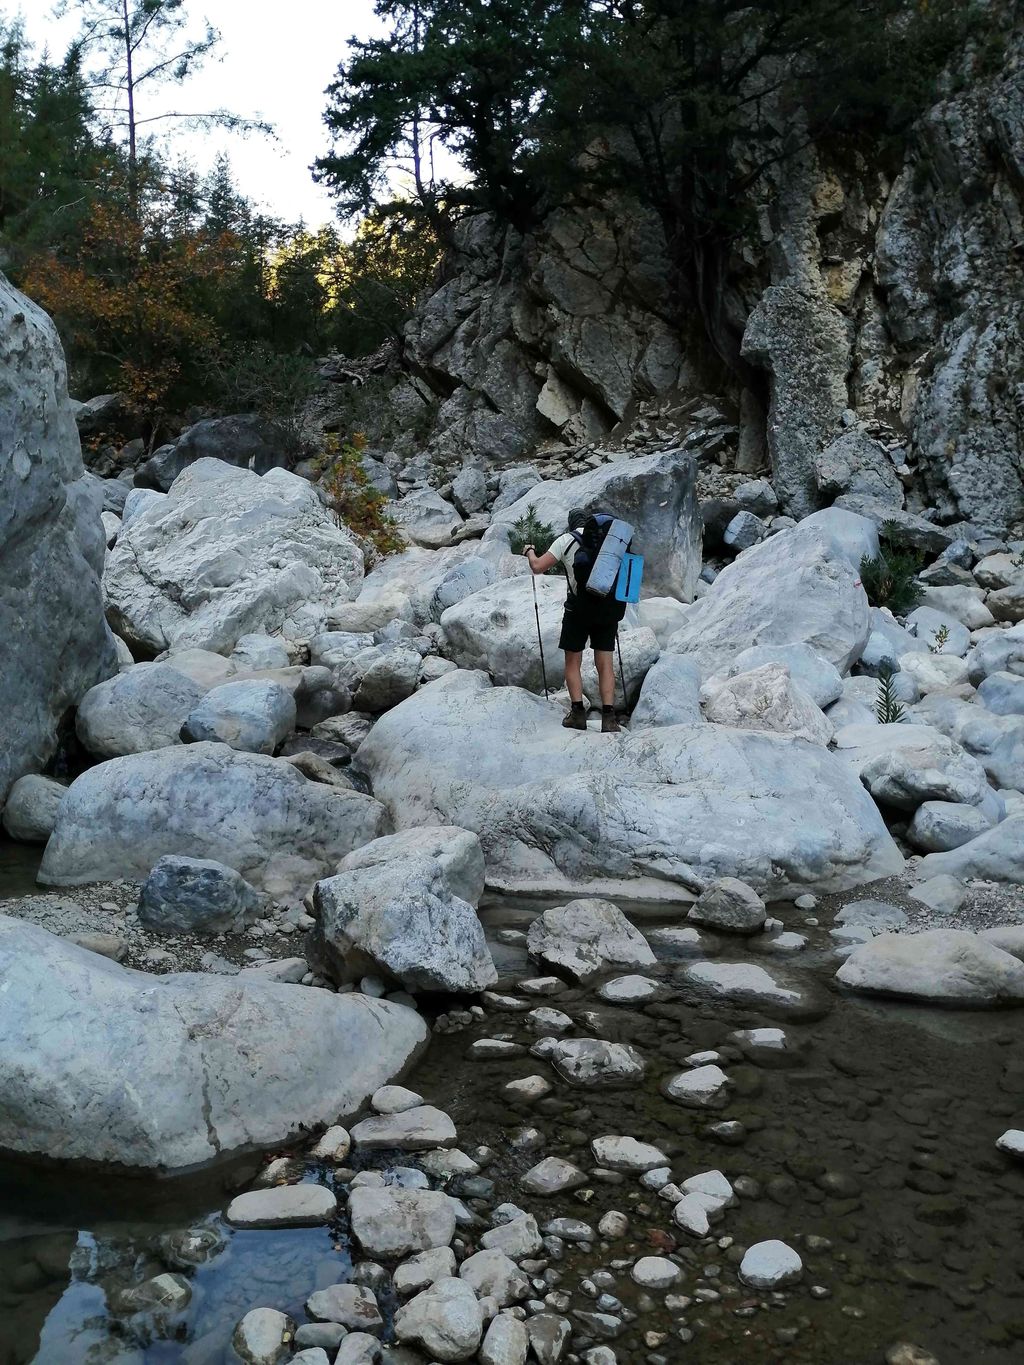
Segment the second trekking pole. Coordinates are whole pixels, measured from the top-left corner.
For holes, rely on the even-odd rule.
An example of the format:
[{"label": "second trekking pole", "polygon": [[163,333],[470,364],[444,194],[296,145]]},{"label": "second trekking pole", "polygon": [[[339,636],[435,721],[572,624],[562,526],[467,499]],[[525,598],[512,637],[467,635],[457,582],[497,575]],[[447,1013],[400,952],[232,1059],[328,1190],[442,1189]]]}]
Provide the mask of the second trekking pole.
[{"label": "second trekking pole", "polygon": [[620,683],[622,688],[623,698],[623,714],[628,715],[629,711],[624,676],[621,653],[621,646],[619,640],[618,631],[616,631],[616,647],[618,659]]},{"label": "second trekking pole", "polygon": [[540,621],[536,582],[536,577],[530,569],[532,583],[537,631],[545,699],[549,700],[543,644]]}]

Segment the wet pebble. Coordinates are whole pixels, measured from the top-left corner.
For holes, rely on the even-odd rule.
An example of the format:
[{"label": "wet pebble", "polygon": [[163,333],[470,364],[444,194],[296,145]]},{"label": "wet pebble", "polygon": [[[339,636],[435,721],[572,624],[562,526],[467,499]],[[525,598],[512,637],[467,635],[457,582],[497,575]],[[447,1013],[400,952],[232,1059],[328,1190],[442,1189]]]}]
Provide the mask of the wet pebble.
[{"label": "wet pebble", "polygon": [[680,1268],[667,1258],[649,1256],[640,1258],[632,1268],[631,1277],[636,1284],[645,1289],[652,1290],[663,1290],[671,1288],[679,1277]]}]

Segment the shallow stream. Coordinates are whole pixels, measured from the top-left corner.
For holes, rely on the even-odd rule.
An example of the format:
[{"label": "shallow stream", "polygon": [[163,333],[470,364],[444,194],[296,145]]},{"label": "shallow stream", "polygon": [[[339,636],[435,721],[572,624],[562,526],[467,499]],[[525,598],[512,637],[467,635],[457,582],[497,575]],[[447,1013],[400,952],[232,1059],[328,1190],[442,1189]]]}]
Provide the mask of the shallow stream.
[{"label": "shallow stream", "polygon": [[[676,1290],[695,1302],[669,1313],[663,1291],[647,1302],[621,1269],[613,1293],[638,1315],[612,1344],[620,1362],[699,1360],[704,1365],[786,1362],[872,1365],[894,1341],[916,1341],[948,1365],[1007,1365],[1024,1360],[1024,1171],[994,1149],[1002,1130],[1024,1124],[1024,1014],[932,1010],[841,995],[831,985],[836,963],[823,928],[804,929],[787,905],[788,925],[809,934],[806,950],[766,955],[752,942],[708,938],[700,949],[730,961],[756,961],[805,988],[801,1008],[704,1002],[684,985],[680,957],[649,972],[666,986],[664,1001],[642,1007],[605,1005],[589,987],[529,1001],[565,1010],[577,1023],[574,1034],[632,1043],[648,1061],[646,1081],[630,1089],[570,1089],[529,1052],[503,1061],[470,1061],[466,1050],[476,1037],[504,1037],[532,1044],[522,1013],[493,1013],[455,1033],[438,1033],[408,1083],[455,1118],[464,1150],[486,1143],[498,1154],[482,1174],[496,1186],[490,1204],[512,1199],[547,1219],[564,1215],[594,1223],[610,1208],[630,1216],[630,1233],[611,1247],[567,1245],[557,1288],[573,1294],[572,1310],[590,1308],[579,1282],[616,1259],[671,1252],[673,1233],[684,1272]],[[7,1165],[0,1173],[0,1364],[218,1365],[235,1359],[229,1343],[235,1323],[250,1308],[265,1305],[290,1311],[302,1323],[307,1295],[352,1273],[346,1225],[284,1232],[233,1230],[219,1216],[229,1194],[250,1179],[258,1164],[250,1162],[202,1179],[167,1182],[111,1181]],[[631,1176],[545,1201],[523,1195],[518,1177],[544,1155],[556,1154],[591,1170],[590,1140],[607,1133],[654,1142],[671,1156],[674,1180],[714,1168],[758,1182],[702,1244],[673,1226],[670,1207]],[[659,1085],[692,1051],[723,1048],[735,1089],[726,1108],[710,1113],[681,1109],[661,1095]],[[735,1274],[740,1247],[776,1236],[799,1248],[806,1270],[802,1284],[777,1295],[748,1291]],[[538,906],[503,899],[481,909],[505,988],[536,973],[521,947],[498,941],[499,931],[525,928]],[[174,1316],[120,1311],[120,1293],[165,1269],[185,1271],[194,1290],[188,1308]],[[781,1025],[790,1041],[785,1067],[730,1052],[729,1032],[762,1025]],[[537,1073],[556,1079],[549,1097],[517,1108],[501,1091],[505,1081]],[[709,1123],[740,1120],[746,1135],[734,1146],[707,1135]],[[663,906],[625,908],[645,930],[670,920]],[[510,1135],[526,1124],[540,1130],[543,1144],[528,1150],[511,1146]],[[188,1229],[202,1228],[202,1263],[182,1254],[181,1236]],[[9,895],[26,872],[9,859],[0,868]],[[334,1173],[311,1164],[305,1178],[330,1182]]]}]

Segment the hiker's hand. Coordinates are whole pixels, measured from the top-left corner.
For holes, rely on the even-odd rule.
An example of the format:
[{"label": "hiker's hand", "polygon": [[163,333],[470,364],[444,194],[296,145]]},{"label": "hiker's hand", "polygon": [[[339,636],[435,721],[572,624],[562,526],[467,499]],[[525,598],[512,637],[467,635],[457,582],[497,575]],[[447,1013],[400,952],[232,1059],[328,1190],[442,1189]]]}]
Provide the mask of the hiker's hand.
[{"label": "hiker's hand", "polygon": [[524,547],[522,552],[525,557],[529,558],[531,554],[535,553],[535,547],[533,544],[529,544]]}]

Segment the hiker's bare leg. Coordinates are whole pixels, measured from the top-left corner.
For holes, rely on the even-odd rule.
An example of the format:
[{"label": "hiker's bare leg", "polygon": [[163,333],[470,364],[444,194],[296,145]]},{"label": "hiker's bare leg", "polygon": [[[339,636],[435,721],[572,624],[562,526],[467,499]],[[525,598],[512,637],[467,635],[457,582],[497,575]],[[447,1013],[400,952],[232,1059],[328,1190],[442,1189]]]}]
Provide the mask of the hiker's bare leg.
[{"label": "hiker's bare leg", "polygon": [[565,679],[571,702],[575,704],[582,702],[583,692],[581,672],[582,658],[582,652],[565,651]]},{"label": "hiker's bare leg", "polygon": [[611,706],[614,702],[615,683],[614,666],[614,657],[612,651],[602,651],[594,650],[594,656],[598,676],[601,700],[603,706]]}]

